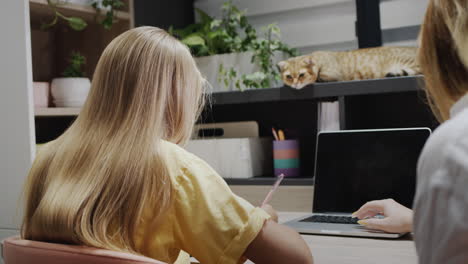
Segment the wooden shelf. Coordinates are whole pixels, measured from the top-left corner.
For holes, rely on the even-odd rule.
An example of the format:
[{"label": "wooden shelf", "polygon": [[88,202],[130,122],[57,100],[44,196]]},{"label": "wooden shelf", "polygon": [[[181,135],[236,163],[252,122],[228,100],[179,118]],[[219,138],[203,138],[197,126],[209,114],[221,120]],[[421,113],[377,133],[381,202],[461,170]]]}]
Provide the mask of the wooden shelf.
[{"label": "wooden shelf", "polygon": [[[95,23],[96,19],[96,11],[93,7],[75,4],[70,4],[66,3],[59,6],[58,10],[65,16],[75,16],[79,17],[83,19],[89,23]],[[53,11],[48,4],[46,0],[29,0],[30,6],[31,17],[35,18],[39,18],[43,20],[46,17],[53,17]],[[129,12],[117,11],[115,14],[116,19],[120,20],[131,21],[131,16]]]},{"label": "wooden shelf", "polygon": [[[211,104],[216,105],[243,104],[248,103],[261,103],[283,101],[308,100],[317,100],[321,101],[334,100],[341,96],[371,95],[374,94],[386,94],[404,92],[413,92],[420,91],[423,79],[422,75],[414,77],[402,77],[381,79],[330,83],[320,83],[306,87],[301,90],[295,90],[288,87],[250,90],[244,91],[220,92],[212,94],[213,99]],[[56,108],[44,108],[54,110],[40,110],[40,112],[36,112],[36,116],[70,116],[79,114],[79,109],[75,108]]]},{"label": "wooden shelf", "polygon": [[218,105],[256,103],[285,101],[306,100],[321,100],[319,101],[335,100],[341,96],[346,96],[378,94],[405,92],[414,92],[420,90],[423,83],[423,76],[412,76],[410,77],[402,77],[379,79],[354,81],[325,83],[319,83],[305,87],[301,90],[297,90],[287,87],[264,89],[247,90],[243,92],[238,91],[213,93],[213,104]]},{"label": "wooden shelf", "polygon": [[35,116],[38,117],[45,117],[64,116],[76,116],[80,113],[80,108],[51,107],[49,108],[35,108]]}]

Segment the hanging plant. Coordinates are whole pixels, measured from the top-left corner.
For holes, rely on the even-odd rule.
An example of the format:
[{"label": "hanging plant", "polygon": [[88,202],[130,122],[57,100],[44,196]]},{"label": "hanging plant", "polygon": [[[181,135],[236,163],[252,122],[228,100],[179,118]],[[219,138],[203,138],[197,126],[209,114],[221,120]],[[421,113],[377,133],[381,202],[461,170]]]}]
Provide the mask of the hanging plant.
[{"label": "hanging plant", "polygon": [[92,7],[97,10],[98,17],[101,13],[101,9],[107,10],[105,14],[104,13],[104,18],[100,22],[103,26],[104,28],[108,30],[112,28],[113,24],[116,22],[115,15],[116,10],[124,7],[124,2],[120,0],[104,0],[100,1],[95,1],[92,3]]},{"label": "hanging plant", "polygon": [[87,23],[81,18],[77,17],[68,17],[59,12],[58,9],[60,2],[58,1],[47,0],[47,2],[49,6],[53,11],[54,15],[54,17],[51,22],[42,24],[41,27],[42,30],[46,30],[56,25],[60,19],[64,20],[68,23],[69,27],[77,31],[81,31],[85,29],[87,27]]}]

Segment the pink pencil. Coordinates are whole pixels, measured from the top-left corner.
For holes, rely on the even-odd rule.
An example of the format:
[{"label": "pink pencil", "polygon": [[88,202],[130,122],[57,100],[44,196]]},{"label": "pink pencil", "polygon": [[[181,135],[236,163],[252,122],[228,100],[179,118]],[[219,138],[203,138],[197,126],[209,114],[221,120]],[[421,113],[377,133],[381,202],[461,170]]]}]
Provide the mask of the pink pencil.
[{"label": "pink pencil", "polygon": [[284,174],[280,174],[277,179],[272,188],[267,195],[262,204],[262,206],[269,203],[272,198],[273,193],[274,193],[280,184],[284,177]]},{"label": "pink pencil", "polygon": [[272,129],[272,133],[276,141],[280,140],[279,139],[278,135],[275,129],[273,127]]}]

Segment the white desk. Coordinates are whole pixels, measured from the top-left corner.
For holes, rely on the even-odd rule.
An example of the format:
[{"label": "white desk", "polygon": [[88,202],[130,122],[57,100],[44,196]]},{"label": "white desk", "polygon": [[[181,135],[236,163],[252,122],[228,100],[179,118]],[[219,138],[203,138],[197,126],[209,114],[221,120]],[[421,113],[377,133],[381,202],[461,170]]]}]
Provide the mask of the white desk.
[{"label": "white desk", "polygon": [[[417,257],[414,245],[410,235],[404,237],[399,239],[379,239],[357,238],[333,236],[303,235],[303,237],[311,249],[314,259],[314,263],[319,264],[385,264],[417,264]],[[303,216],[305,213],[285,213],[279,213],[279,222],[282,223],[295,218]]]}]

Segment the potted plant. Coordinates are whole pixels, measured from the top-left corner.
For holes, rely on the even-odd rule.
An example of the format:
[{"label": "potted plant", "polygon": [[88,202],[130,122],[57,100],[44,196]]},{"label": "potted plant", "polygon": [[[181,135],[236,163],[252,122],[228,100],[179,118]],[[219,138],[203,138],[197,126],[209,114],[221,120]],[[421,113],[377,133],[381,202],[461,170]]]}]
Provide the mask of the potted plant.
[{"label": "potted plant", "polygon": [[63,78],[56,78],[52,80],[51,88],[51,92],[55,106],[60,107],[81,107],[84,103],[87,97],[91,85],[90,80],[86,78],[82,68],[86,62],[86,60],[84,56],[77,52],[72,52],[69,61],[69,65],[62,74]]},{"label": "potted plant", "polygon": [[229,1],[222,5],[222,19],[215,19],[199,9],[196,9],[200,22],[179,30],[169,29],[171,33],[176,36],[191,49],[200,70],[211,85],[214,91],[232,90],[237,89],[242,90],[252,88],[268,88],[275,84],[280,77],[275,63],[287,57],[296,55],[296,51],[290,48],[279,40],[280,32],[276,24],[272,24],[262,30],[264,36],[259,38],[255,29],[249,24],[244,12],[240,10]]}]

